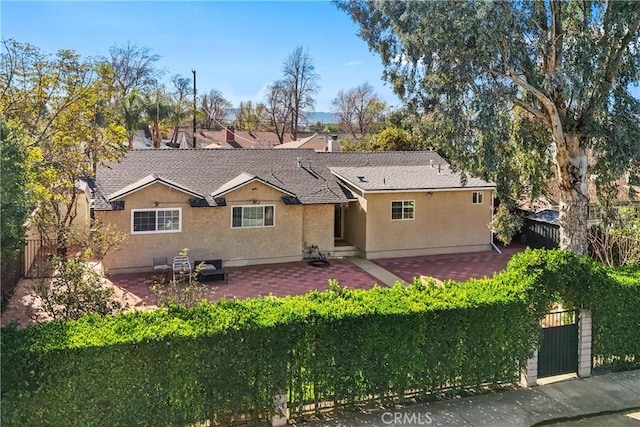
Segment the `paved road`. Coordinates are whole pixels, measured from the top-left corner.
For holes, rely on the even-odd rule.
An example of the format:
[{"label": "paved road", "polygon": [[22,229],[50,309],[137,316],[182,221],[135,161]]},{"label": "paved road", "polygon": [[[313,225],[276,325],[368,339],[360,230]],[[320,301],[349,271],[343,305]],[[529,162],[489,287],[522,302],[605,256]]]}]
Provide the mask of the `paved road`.
[{"label": "paved road", "polygon": [[[599,375],[587,378],[575,379],[523,389],[519,389],[427,404],[422,404],[393,409],[370,411],[366,413],[351,414],[330,420],[313,421],[301,424],[308,427],[411,426],[453,426],[528,427],[542,423],[547,425],[557,419],[570,423],[567,419],[608,412],[640,411],[640,370],[629,371]],[[558,424],[570,426],[602,426],[615,425],[640,427],[640,422],[628,417],[626,413],[593,418],[584,418],[572,424]],[[621,424],[630,420],[632,424]],[[609,421],[613,424],[602,424]]]},{"label": "paved road", "polygon": [[636,410],[624,411],[620,413],[582,418],[555,423],[547,424],[547,426],[566,427],[601,427],[605,426],[610,427],[636,427],[640,426],[640,411]]}]

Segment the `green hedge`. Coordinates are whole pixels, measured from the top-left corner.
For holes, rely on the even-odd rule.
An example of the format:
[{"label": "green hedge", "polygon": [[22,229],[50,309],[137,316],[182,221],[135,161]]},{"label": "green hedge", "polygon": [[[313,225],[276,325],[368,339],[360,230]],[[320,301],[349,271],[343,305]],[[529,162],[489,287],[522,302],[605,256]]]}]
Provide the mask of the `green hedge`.
[{"label": "green hedge", "polygon": [[223,423],[233,412],[251,412],[266,419],[272,414],[272,397],[285,392],[295,406],[319,400],[354,401],[367,396],[416,389],[431,390],[443,387],[461,387],[517,379],[521,365],[529,357],[539,327],[528,311],[519,291],[508,284],[474,280],[462,284],[452,283],[443,288],[413,287],[375,288],[368,291],[337,289],[295,297],[254,299],[203,304],[191,309],[174,307],[167,311],[141,312],[103,318],[91,316],[67,323],[54,322],[20,330],[5,327],[2,332],[2,420],[4,425],[181,425],[208,419]]},{"label": "green hedge", "polygon": [[601,285],[593,289],[588,299],[584,300],[584,305],[590,309],[593,317],[593,356],[601,359],[603,363],[609,362],[615,364],[628,365],[631,361],[634,366],[640,366],[640,268],[634,269],[609,269],[609,280],[603,281]]},{"label": "green hedge", "polygon": [[552,302],[560,302],[566,307],[577,307],[589,309],[592,315],[592,336],[593,342],[592,355],[602,363],[640,366],[640,268],[612,269],[605,268],[588,258],[558,250],[527,250],[512,257],[505,271],[498,277],[513,283],[519,283],[521,287],[531,294],[525,298],[532,303],[531,310],[542,316]]},{"label": "green hedge", "polygon": [[582,305],[593,310],[595,352],[601,356],[638,357],[640,302],[638,298],[638,272],[604,270],[582,257],[557,251],[528,251],[514,256],[506,270],[493,278],[433,286],[416,283],[410,287],[376,288],[367,291],[339,289],[293,297],[252,299],[202,304],[190,309],[180,307],[101,318],[92,316],[69,322],[54,322],[21,329],[2,327],[2,397],[1,414],[3,425],[30,426],[189,425],[206,419],[223,425],[236,413],[249,413],[254,418],[268,419],[273,414],[272,399],[276,394],[287,393],[293,414],[304,405],[327,400],[347,404],[375,395],[388,396],[411,390],[433,391],[449,387],[458,388],[517,380],[520,369],[539,341],[540,327],[538,320],[552,301]]}]

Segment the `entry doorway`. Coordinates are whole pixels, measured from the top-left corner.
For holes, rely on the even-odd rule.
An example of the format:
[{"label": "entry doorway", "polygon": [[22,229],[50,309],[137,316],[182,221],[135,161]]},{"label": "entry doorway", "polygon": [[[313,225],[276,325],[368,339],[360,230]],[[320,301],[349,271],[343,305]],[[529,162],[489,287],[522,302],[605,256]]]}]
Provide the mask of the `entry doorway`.
[{"label": "entry doorway", "polygon": [[343,239],[343,209],[341,204],[334,204],[334,239],[339,240]]}]

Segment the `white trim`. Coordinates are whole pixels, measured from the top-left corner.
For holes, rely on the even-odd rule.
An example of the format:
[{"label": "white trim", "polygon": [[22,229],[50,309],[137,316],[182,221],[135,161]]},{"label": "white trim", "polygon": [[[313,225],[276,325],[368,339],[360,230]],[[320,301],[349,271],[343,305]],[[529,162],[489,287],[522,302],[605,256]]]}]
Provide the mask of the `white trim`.
[{"label": "white trim", "polygon": [[[484,204],[484,192],[482,191],[473,191],[472,194],[472,204],[475,205],[480,205]],[[474,198],[477,200],[479,200],[479,202],[477,202],[473,200]]]},{"label": "white trim", "polygon": [[[155,208],[135,209],[131,209],[131,223],[130,232],[132,235],[147,234],[178,233],[182,231],[182,208],[178,207],[173,208]],[[156,230],[150,231],[134,231],[134,212],[144,212],[147,211],[156,211],[154,212],[163,211],[178,211],[179,213],[178,230],[157,230],[157,214],[156,217]]]},{"label": "white trim", "polygon": [[[414,220],[415,218],[415,210],[416,212],[415,206],[416,208],[415,200],[408,199],[405,199],[401,200],[392,200],[391,203],[390,215],[391,221],[405,221]],[[393,203],[402,203],[402,218],[394,219],[393,216]],[[412,204],[412,217],[410,218],[405,218],[404,215],[404,210],[405,206],[403,205],[407,202],[411,202]]]},{"label": "white trim", "polygon": [[149,175],[107,196],[107,201],[111,202],[116,201],[130,194],[134,193],[152,185],[158,183],[162,184],[168,187],[192,196],[199,198],[204,198],[203,196],[177,184],[170,181],[154,175]]},{"label": "white trim", "polygon": [[243,172],[243,173],[234,179],[238,178],[242,179],[242,175],[245,174],[247,179],[238,183],[226,189],[225,186],[234,180],[231,180],[224,184],[213,192],[211,193],[211,197],[215,198],[223,196],[235,190],[257,181],[282,193],[296,198],[296,195],[282,188],[268,182],[262,179]]},{"label": "white trim", "polygon": [[[275,228],[275,216],[276,218],[275,205],[273,204],[256,204],[254,205],[235,205],[231,206],[231,212],[230,221],[231,229],[247,229],[268,228]],[[246,226],[242,226],[234,227],[233,222],[233,212],[234,208],[242,208],[242,214],[245,208],[251,208],[254,207],[261,207],[263,208],[268,207],[272,207],[273,211],[273,225]],[[263,224],[264,222],[264,208],[263,210]]]}]

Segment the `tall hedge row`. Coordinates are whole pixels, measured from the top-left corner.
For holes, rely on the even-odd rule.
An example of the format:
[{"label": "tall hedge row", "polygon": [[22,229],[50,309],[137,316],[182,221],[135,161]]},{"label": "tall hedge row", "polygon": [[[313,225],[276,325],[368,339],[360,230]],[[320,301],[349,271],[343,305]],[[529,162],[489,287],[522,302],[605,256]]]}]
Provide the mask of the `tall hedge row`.
[{"label": "tall hedge row", "polygon": [[71,322],[54,322],[19,330],[5,327],[2,332],[2,420],[4,425],[182,425],[208,419],[223,423],[233,413],[254,411],[266,419],[272,414],[272,398],[278,394],[287,394],[296,407],[316,401],[332,400],[348,402],[374,394],[464,386],[514,380],[536,341],[538,324],[526,309],[527,304],[513,286],[477,280],[437,288],[421,286],[378,288],[369,291],[338,289],[295,297],[253,299],[202,304],[189,310],[181,307],[102,318],[90,316]]},{"label": "tall hedge row", "polygon": [[604,362],[612,362],[616,364],[626,364],[631,361],[637,366],[640,366],[640,268],[633,269],[613,269],[609,271],[610,277],[592,290],[588,298],[584,302],[584,306],[590,309],[593,319],[592,331],[593,339],[593,355],[599,358]]},{"label": "tall hedge row", "polygon": [[559,302],[565,307],[587,308],[592,314],[592,356],[608,363],[640,366],[640,268],[605,268],[588,258],[558,250],[528,250],[513,256],[509,262],[506,271],[499,275],[500,279],[513,283],[520,282],[520,288],[530,294],[525,298],[532,303],[531,309],[541,316],[551,303]]},{"label": "tall hedge row", "polygon": [[73,322],[52,322],[19,330],[13,327],[2,328],[2,394],[1,417],[3,425],[32,426],[189,425],[206,419],[225,425],[234,414],[247,413],[267,420],[273,413],[272,398],[286,393],[293,413],[303,406],[331,400],[347,404],[372,395],[389,395],[410,390],[432,390],[514,380],[540,338],[539,318],[552,301],[582,305],[593,310],[595,352],[601,355],[638,356],[639,272],[620,271],[611,274],[586,259],[557,251],[528,251],[513,258],[506,271],[493,278],[427,287],[417,282],[410,287],[376,288],[367,291],[338,288],[297,297],[252,299],[203,304],[190,309],[180,307],[101,318],[92,315]]}]

